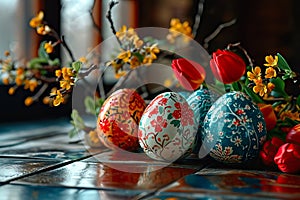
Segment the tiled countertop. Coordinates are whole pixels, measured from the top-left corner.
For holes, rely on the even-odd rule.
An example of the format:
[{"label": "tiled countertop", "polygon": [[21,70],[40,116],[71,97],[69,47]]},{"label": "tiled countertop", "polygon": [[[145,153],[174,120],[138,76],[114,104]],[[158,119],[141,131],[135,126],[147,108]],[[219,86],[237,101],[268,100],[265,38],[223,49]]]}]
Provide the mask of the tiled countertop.
[{"label": "tiled countertop", "polygon": [[200,160],[191,157],[176,163],[168,164],[150,159],[146,156],[138,154],[134,156],[112,151],[104,147],[91,149],[79,138],[72,140],[68,138],[67,132],[70,127],[67,120],[62,119],[57,121],[39,122],[12,124],[1,124],[0,129],[0,199],[24,200],[29,199],[61,199],[65,200],[72,199],[102,199],[106,200],[123,199],[175,200],[184,199],[300,199],[300,175],[282,173],[276,170],[266,171],[259,166],[225,166],[215,163],[208,159]]}]

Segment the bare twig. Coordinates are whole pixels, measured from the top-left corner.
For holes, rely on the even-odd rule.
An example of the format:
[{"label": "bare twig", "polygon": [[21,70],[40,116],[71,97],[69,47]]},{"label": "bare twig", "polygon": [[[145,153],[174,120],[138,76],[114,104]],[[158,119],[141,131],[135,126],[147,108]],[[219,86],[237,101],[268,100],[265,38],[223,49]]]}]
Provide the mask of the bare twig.
[{"label": "bare twig", "polygon": [[[116,30],[114,26],[114,23],[113,23],[111,11],[113,7],[117,5],[119,2],[115,0],[111,0],[109,3],[109,8],[107,12],[106,17],[108,20],[110,24],[110,27],[114,35],[116,36],[117,31]],[[120,46],[121,48],[122,46],[122,44],[118,37],[116,37],[117,40]]]},{"label": "bare twig", "polygon": [[64,46],[68,53],[71,58],[72,62],[75,62],[75,59],[72,52],[66,42],[64,38],[64,35],[62,35],[61,38],[61,42],[63,46]]},{"label": "bare twig", "polygon": [[253,67],[253,65],[254,67],[253,62],[247,51],[239,44],[241,43],[236,43],[234,44],[228,44],[227,49],[231,49],[232,47],[236,47],[240,49],[242,51],[243,51],[244,54],[248,60],[250,66]]},{"label": "bare twig", "polygon": [[204,4],[205,0],[199,0],[198,5],[197,12],[194,18],[194,21],[193,30],[192,32],[195,39],[196,37],[199,32],[200,27],[201,19],[203,12],[204,8]]},{"label": "bare twig", "polygon": [[224,28],[231,26],[236,23],[236,19],[234,19],[230,21],[219,25],[215,31],[207,37],[204,39],[204,43],[203,46],[206,50],[207,49],[209,45],[208,44],[211,40],[215,38],[221,31]]},{"label": "bare twig", "polygon": [[92,64],[94,65],[91,65],[88,69],[83,72],[79,72],[77,76],[79,78],[84,78],[84,77],[89,75],[92,71],[98,68],[98,65]]}]

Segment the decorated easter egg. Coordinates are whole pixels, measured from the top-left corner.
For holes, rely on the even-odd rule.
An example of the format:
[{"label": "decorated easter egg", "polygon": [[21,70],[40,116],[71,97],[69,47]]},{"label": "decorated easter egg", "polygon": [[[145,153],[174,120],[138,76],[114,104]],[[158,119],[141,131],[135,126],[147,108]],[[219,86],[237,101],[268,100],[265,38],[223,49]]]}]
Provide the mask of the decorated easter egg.
[{"label": "decorated easter egg", "polygon": [[184,157],[190,154],[192,150],[192,147],[197,129],[197,124],[195,123],[194,114],[184,97],[174,92],[164,92],[153,99],[146,108],[139,124],[139,131],[138,136],[140,145],[148,156],[156,160],[166,161],[171,162]]},{"label": "decorated easter egg", "polygon": [[140,120],[144,110],[146,107],[145,101],[143,99],[134,89],[128,89],[127,88],[118,90],[106,99],[101,108],[98,117],[97,121],[98,135],[103,144],[112,149],[116,149],[120,148],[124,150],[132,151],[137,150],[139,146],[137,134],[138,132],[138,124]]},{"label": "decorated easter egg", "polygon": [[217,99],[219,97],[216,93],[209,90],[205,88],[201,89],[199,89],[193,92],[187,99],[187,101],[191,108],[194,112],[196,122],[198,125],[198,129],[197,134],[195,140],[194,153],[198,153],[199,149],[201,145],[201,134],[203,127],[203,122],[208,111],[213,104]]},{"label": "decorated easter egg", "polygon": [[203,143],[199,152],[199,157],[205,153],[209,153],[215,160],[226,163],[241,163],[257,157],[264,141],[266,138],[266,126],[263,115],[256,104],[252,102],[250,98],[244,93],[235,91],[235,92],[226,93],[217,100],[208,111],[204,120],[202,142]]}]

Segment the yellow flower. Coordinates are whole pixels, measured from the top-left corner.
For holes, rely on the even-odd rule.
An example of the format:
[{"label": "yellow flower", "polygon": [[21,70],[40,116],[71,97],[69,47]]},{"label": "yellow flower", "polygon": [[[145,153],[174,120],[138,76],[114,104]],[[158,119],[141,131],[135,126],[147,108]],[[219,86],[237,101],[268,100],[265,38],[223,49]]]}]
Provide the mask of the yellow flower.
[{"label": "yellow flower", "polygon": [[79,58],[79,61],[83,63],[86,63],[87,61],[88,60],[84,57],[80,57],[82,58]]},{"label": "yellow flower", "polygon": [[123,64],[124,64],[121,59],[116,59],[118,60],[113,60],[107,63],[106,62],[106,66],[112,66],[115,70],[116,71],[117,71],[122,68]]},{"label": "yellow flower", "polygon": [[172,86],[173,83],[171,79],[166,79],[164,82],[164,86],[167,88]]},{"label": "yellow flower", "polygon": [[58,78],[62,75],[62,71],[60,70],[56,70],[55,73],[56,77],[58,77]]},{"label": "yellow flower", "polygon": [[19,75],[23,75],[24,71],[24,68],[19,67],[16,71],[16,74]]},{"label": "yellow flower", "polygon": [[270,81],[267,85],[268,93],[270,93],[275,87],[276,86],[272,83]]},{"label": "yellow flower", "polygon": [[43,103],[47,105],[50,103],[50,98],[47,96],[43,98]]},{"label": "yellow flower", "polygon": [[25,89],[29,89],[32,93],[38,85],[38,83],[36,79],[33,79],[29,80],[25,80],[24,90]]},{"label": "yellow flower", "polygon": [[5,51],[4,54],[5,58],[6,57],[10,56],[10,52],[9,51]]},{"label": "yellow flower", "polygon": [[175,38],[181,35],[182,34],[184,34],[184,41],[188,42],[189,41],[191,37],[193,37],[192,33],[192,29],[187,21],[184,21],[182,24],[178,18],[172,18],[170,22],[169,34],[167,36],[167,40],[172,43],[176,42],[175,41]]},{"label": "yellow flower", "polygon": [[128,31],[127,28],[124,24],[117,33],[116,31],[116,36],[121,40],[126,39],[124,38],[131,39],[138,38],[136,33],[133,28],[128,28]]},{"label": "yellow flower", "polygon": [[143,64],[148,65],[152,64],[153,60],[151,56],[145,56],[143,60]]},{"label": "yellow flower", "polygon": [[62,89],[66,89],[67,90],[71,89],[71,86],[74,85],[73,81],[71,80],[61,80],[60,82],[60,86]]},{"label": "yellow flower", "polygon": [[265,72],[265,78],[268,78],[269,79],[277,76],[276,70],[274,68],[270,67],[268,67]]},{"label": "yellow flower", "polygon": [[58,88],[54,87],[51,89],[50,96],[56,96],[57,90],[57,89]]},{"label": "yellow flower", "polygon": [[43,11],[40,11],[35,17],[30,20],[30,23],[29,23],[32,28],[36,28],[37,27],[42,23],[44,16],[44,15]]},{"label": "yellow flower", "polygon": [[116,31],[116,36],[121,40],[125,37],[127,30],[127,28],[124,24],[117,33]]},{"label": "yellow flower", "polygon": [[258,67],[253,68],[255,69],[252,68],[252,72],[248,71],[247,74],[248,78],[250,81],[254,81],[260,78],[261,76],[261,68],[257,66]]},{"label": "yellow flower", "polygon": [[266,66],[273,67],[277,66],[278,60],[278,56],[274,56],[274,58],[271,54],[270,56],[266,56],[265,59],[265,60],[267,63],[263,65]]},{"label": "yellow flower", "polygon": [[269,91],[267,91],[267,87],[266,85],[262,83],[262,79],[259,79],[255,81],[255,85],[256,84],[253,88],[253,90],[254,92],[259,94],[261,97]]},{"label": "yellow flower", "polygon": [[48,54],[52,53],[54,48],[54,47],[51,42],[47,42],[44,44],[44,48]]},{"label": "yellow flower", "polygon": [[124,61],[125,63],[128,62],[131,56],[131,51],[130,50],[126,51],[123,51],[116,57]]},{"label": "yellow flower", "polygon": [[70,79],[70,77],[74,76],[74,73],[73,73],[71,68],[67,67],[63,67],[62,70],[62,74],[64,79]]},{"label": "yellow flower", "polygon": [[156,54],[160,52],[159,47],[158,49],[157,44],[153,44],[152,46],[148,47],[145,48],[145,50],[148,55],[149,53],[152,60],[153,60],[157,58]]},{"label": "yellow flower", "polygon": [[22,75],[18,75],[17,77],[16,75],[15,81],[16,85],[20,86],[21,85],[23,84],[24,76]]},{"label": "yellow flower", "polygon": [[26,106],[30,106],[33,102],[34,101],[32,97],[27,97],[24,102],[24,103]]},{"label": "yellow flower", "polygon": [[286,118],[291,118],[289,119],[300,121],[300,117],[299,115],[300,113],[296,111],[297,112],[293,112],[290,110],[286,110],[288,111],[283,111],[280,115],[280,119],[283,120]]},{"label": "yellow flower", "polygon": [[130,59],[129,64],[130,62],[130,68],[133,69],[137,68],[140,64],[140,63],[137,57],[135,56],[134,56]]},{"label": "yellow flower", "polygon": [[118,79],[121,77],[126,75],[126,71],[117,71],[115,74],[115,78]]},{"label": "yellow flower", "polygon": [[9,95],[13,95],[15,92],[15,87],[11,87],[10,89],[9,87],[8,93]]},{"label": "yellow flower", "polygon": [[142,40],[137,37],[134,39],[134,44],[136,48],[140,48],[143,44],[143,40]]},{"label": "yellow flower", "polygon": [[36,30],[39,35],[46,35],[51,32],[51,28],[49,26],[45,25],[42,25],[38,27],[37,28]]},{"label": "yellow flower", "polygon": [[54,106],[58,106],[65,101],[64,100],[64,99],[60,91],[61,90],[57,90],[56,92],[56,96],[54,100],[53,99],[53,104]]},{"label": "yellow flower", "polygon": [[89,135],[90,141],[95,144],[99,143],[100,141],[99,137],[98,136],[96,131],[94,130],[93,130],[88,133]]},{"label": "yellow flower", "polygon": [[8,85],[9,83],[10,82],[8,77],[6,77],[2,79],[2,81],[4,85]]}]

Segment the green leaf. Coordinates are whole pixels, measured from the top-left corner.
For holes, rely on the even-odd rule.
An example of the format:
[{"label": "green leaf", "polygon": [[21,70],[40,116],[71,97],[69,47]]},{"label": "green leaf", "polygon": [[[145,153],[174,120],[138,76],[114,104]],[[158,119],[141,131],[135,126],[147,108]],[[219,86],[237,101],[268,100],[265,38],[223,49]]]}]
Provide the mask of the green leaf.
[{"label": "green leaf", "polygon": [[274,84],[275,86],[275,87],[271,93],[272,96],[276,97],[280,97],[287,98],[288,96],[288,95],[285,91],[285,82],[281,79],[278,77],[274,79],[270,79],[270,82]]},{"label": "green leaf", "polygon": [[73,109],[71,115],[71,125],[72,123],[74,127],[77,131],[80,130],[84,130],[85,126],[86,127],[83,120],[80,116],[77,110]]},{"label": "green leaf", "polygon": [[76,128],[74,128],[68,132],[69,139],[70,138],[72,138],[79,133]]},{"label": "green leaf", "polygon": [[299,95],[296,100],[296,103],[299,107],[300,105],[300,95]]},{"label": "green leaf", "polygon": [[30,60],[28,64],[30,65],[28,66],[32,69],[37,69],[41,68],[43,64],[48,64],[48,60],[44,58],[34,58]]},{"label": "green leaf", "polygon": [[41,41],[38,51],[38,57],[46,59],[49,59],[49,55],[46,51],[44,47],[44,46],[46,42],[47,41],[43,41],[42,43]]},{"label": "green leaf", "polygon": [[96,111],[95,102],[93,98],[89,96],[88,96],[84,99],[84,103],[86,110],[87,113],[92,113],[90,114],[96,115]]},{"label": "green leaf", "polygon": [[77,72],[81,69],[82,65],[82,62],[80,61],[75,61],[77,62],[73,62],[72,65],[72,69],[76,71]]},{"label": "green leaf", "polygon": [[142,63],[144,59],[144,56],[137,52],[138,53],[133,53],[133,55],[137,57],[139,62]]},{"label": "green leaf", "polygon": [[264,101],[255,93],[254,93],[252,89],[248,87],[243,87],[244,90],[247,95],[256,103],[264,103]]},{"label": "green leaf", "polygon": [[288,64],[284,58],[281,54],[277,53],[278,58],[278,62],[277,64],[279,69],[286,71],[292,71]]},{"label": "green leaf", "polygon": [[60,64],[60,60],[57,58],[53,59],[55,60],[48,60],[48,64],[51,66],[59,66]]}]

